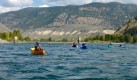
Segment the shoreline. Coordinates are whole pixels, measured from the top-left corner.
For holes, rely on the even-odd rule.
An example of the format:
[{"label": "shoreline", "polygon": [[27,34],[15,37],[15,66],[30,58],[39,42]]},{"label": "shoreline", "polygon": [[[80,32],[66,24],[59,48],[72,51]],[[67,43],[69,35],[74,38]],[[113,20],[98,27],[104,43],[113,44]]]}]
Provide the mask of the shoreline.
[{"label": "shoreline", "polygon": [[[6,44],[15,44],[28,43],[35,43],[33,44],[37,43],[33,41],[32,42],[20,41],[19,41],[15,43],[4,40],[0,39],[0,44],[6,43],[4,44],[8,43]],[[111,41],[93,41],[89,42],[84,42],[86,43],[90,43],[103,44],[109,44],[110,42]],[[40,42],[39,40],[39,43],[43,43],[52,44],[56,43],[54,44],[59,43],[63,43],[61,44],[70,43],[71,44],[75,41],[69,42]],[[125,44],[125,42],[121,43],[111,42],[112,44]],[[78,43],[80,44],[84,43],[82,42]],[[76,43],[77,43],[77,42],[76,41]]]},{"label": "shoreline", "polygon": [[4,40],[0,39],[0,43],[11,43],[11,42]]},{"label": "shoreline", "polygon": [[[1,41],[0,39],[0,44],[35,44],[37,42],[19,42],[15,43],[6,41]],[[45,43],[48,44],[72,44],[74,42],[38,42],[41,44]],[[109,44],[109,42],[84,42],[87,44],[93,44],[91,43],[96,44]],[[127,43],[112,43],[114,42],[110,43],[115,45],[116,44],[116,45],[119,44],[125,44]],[[84,43],[82,42],[78,43],[80,44]]]}]

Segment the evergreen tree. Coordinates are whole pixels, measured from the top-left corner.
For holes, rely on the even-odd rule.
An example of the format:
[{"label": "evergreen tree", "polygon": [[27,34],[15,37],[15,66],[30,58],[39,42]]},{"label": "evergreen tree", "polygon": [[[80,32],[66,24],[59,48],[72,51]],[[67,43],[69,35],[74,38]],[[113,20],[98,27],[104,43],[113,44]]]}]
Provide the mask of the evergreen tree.
[{"label": "evergreen tree", "polygon": [[64,38],[63,40],[62,38],[62,42],[68,42],[68,39]]},{"label": "evergreen tree", "polygon": [[134,35],[133,38],[133,43],[137,43],[137,35]]},{"label": "evergreen tree", "polygon": [[100,36],[100,40],[103,41],[104,41],[104,37],[102,36]]},{"label": "evergreen tree", "polygon": [[8,32],[5,33],[5,38],[6,40],[10,40],[10,33]]},{"label": "evergreen tree", "polygon": [[52,40],[50,36],[48,40],[50,43]]},{"label": "evergreen tree", "polygon": [[125,36],[124,35],[120,35],[118,38],[120,42],[125,42]]},{"label": "evergreen tree", "polygon": [[137,20],[137,16],[133,19]]},{"label": "evergreen tree", "polygon": [[19,40],[23,41],[21,40],[23,40],[22,34],[21,36],[20,30],[14,30],[13,33],[13,37],[17,36]]},{"label": "evergreen tree", "polygon": [[132,43],[133,39],[131,35],[130,34],[126,34],[125,37],[126,44],[127,43]]},{"label": "evergreen tree", "polygon": [[108,34],[106,34],[105,37],[105,41],[110,41],[111,40],[111,36]]},{"label": "evergreen tree", "polygon": [[31,41],[30,37],[25,37],[24,40],[28,42],[30,42]]}]

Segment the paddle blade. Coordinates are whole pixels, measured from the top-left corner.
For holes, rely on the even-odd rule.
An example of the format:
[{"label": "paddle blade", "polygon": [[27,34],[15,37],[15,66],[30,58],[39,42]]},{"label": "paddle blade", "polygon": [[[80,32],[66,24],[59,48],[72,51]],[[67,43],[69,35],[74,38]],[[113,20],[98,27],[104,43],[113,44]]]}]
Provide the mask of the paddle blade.
[{"label": "paddle blade", "polygon": [[35,48],[31,48],[31,50],[35,50]]}]

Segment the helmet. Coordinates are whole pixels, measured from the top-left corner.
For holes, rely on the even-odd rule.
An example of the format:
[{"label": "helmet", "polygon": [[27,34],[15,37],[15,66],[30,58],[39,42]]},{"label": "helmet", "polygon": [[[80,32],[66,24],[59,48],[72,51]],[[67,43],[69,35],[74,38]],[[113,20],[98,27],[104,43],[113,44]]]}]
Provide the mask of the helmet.
[{"label": "helmet", "polygon": [[38,41],[37,43],[36,41],[36,45],[39,45]]}]

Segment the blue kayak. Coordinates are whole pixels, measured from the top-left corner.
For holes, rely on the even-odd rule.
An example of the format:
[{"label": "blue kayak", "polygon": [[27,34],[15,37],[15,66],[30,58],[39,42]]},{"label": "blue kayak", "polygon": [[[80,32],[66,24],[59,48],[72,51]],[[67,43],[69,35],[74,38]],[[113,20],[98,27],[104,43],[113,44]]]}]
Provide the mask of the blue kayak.
[{"label": "blue kayak", "polygon": [[125,48],[125,45],[119,45],[119,47],[124,48]]},{"label": "blue kayak", "polygon": [[111,45],[108,45],[108,48],[113,48],[115,46]]},{"label": "blue kayak", "polygon": [[83,49],[87,49],[87,46],[82,46],[79,48]]}]

